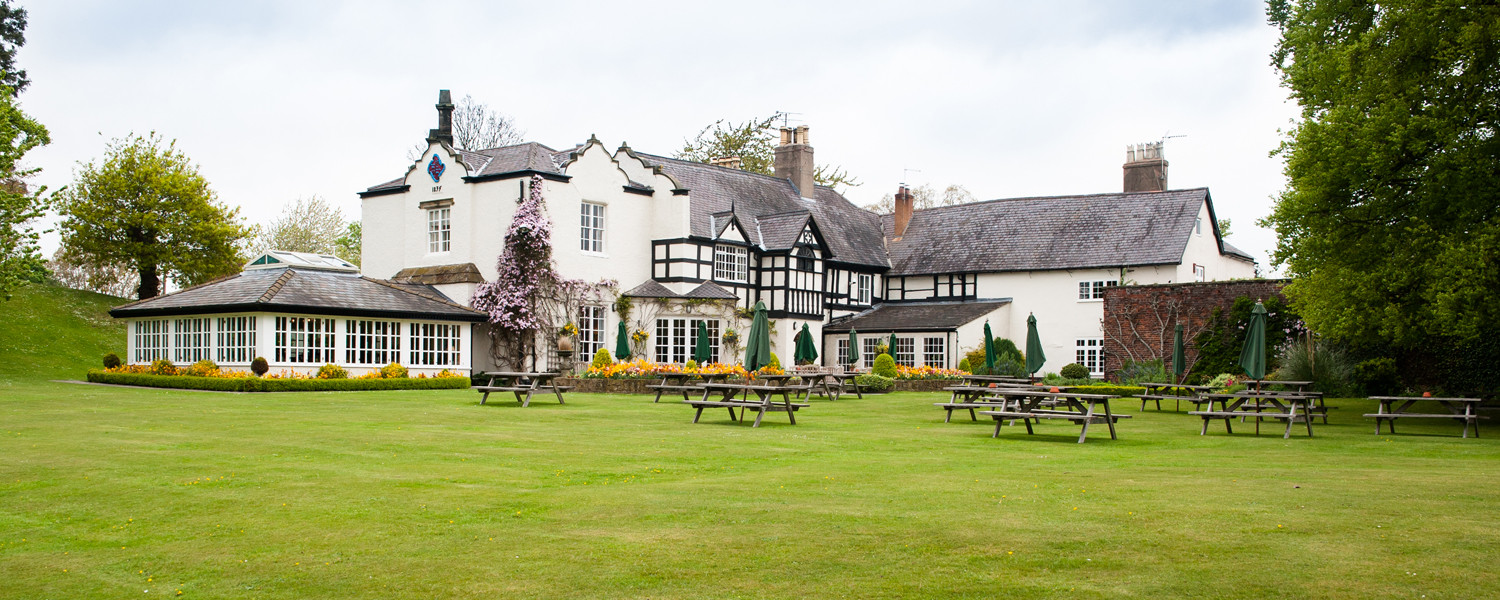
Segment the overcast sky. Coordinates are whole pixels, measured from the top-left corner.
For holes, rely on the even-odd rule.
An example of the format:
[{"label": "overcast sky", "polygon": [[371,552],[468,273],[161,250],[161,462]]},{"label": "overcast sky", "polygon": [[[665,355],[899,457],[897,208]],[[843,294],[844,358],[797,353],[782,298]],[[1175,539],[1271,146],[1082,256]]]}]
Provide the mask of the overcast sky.
[{"label": "overcast sky", "polygon": [[873,203],[904,180],[914,185],[962,184],[982,199],[1121,191],[1124,148],[1129,143],[1167,139],[1171,188],[1210,187],[1219,217],[1234,219],[1232,242],[1256,256],[1265,269],[1275,236],[1255,226],[1284,184],[1280,161],[1269,156],[1296,112],[1268,62],[1276,31],[1265,22],[1263,3],[1249,1],[853,2],[849,3],[579,2],[87,2],[19,0],[30,11],[27,42],[17,58],[34,83],[21,97],[23,108],[50,129],[54,143],[29,155],[28,162],[44,170],[37,181],[55,188],[68,183],[77,164],[99,158],[111,138],[154,131],[178,142],[224,200],[253,223],[265,223],[293,198],[320,194],[357,219],[358,191],[405,173],[407,151],[434,127],[437,90],[469,96],[513,117],[530,139],[561,149],[596,135],[612,148],[624,141],[644,152],[670,154],[708,123],[788,111],[809,128],[817,162],[841,166],[864,183],[845,192],[857,204]]}]

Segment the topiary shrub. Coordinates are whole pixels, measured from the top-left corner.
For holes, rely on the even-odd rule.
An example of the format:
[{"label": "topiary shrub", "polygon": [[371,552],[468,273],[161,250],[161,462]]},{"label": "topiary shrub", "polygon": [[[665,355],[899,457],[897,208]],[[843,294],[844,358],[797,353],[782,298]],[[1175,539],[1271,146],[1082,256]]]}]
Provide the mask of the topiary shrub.
[{"label": "topiary shrub", "polygon": [[959,362],[958,369],[962,371],[969,372],[971,369],[971,364],[968,358],[964,358]]},{"label": "topiary shrub", "polygon": [[697,369],[699,365],[695,360],[690,359],[684,366],[684,371],[692,371]]},{"label": "topiary shrub", "polygon": [[870,392],[881,393],[890,391],[894,386],[895,379],[873,374],[862,374],[855,377],[855,383],[861,387],[866,392]]},{"label": "topiary shrub", "polygon": [[594,355],[591,364],[591,368],[605,368],[614,363],[609,350],[605,348],[600,348]]},{"label": "topiary shrub", "polygon": [[778,370],[782,368],[778,356],[774,352],[770,352],[770,361],[767,365]]},{"label": "topiary shrub", "polygon": [[881,354],[876,357],[871,370],[872,374],[887,378],[894,379],[896,375],[895,361],[890,354]]},{"label": "topiary shrub", "polygon": [[1082,379],[1090,377],[1090,372],[1087,367],[1078,363],[1070,363],[1061,368],[1059,373],[1063,378],[1072,379]]},{"label": "topiary shrub", "polygon": [[1005,355],[997,359],[994,369],[990,370],[987,374],[991,375],[1024,378],[1030,375],[1026,370],[1025,365],[1021,362],[1017,361],[1013,355]]},{"label": "topiary shrub", "polygon": [[333,363],[329,363],[320,367],[316,376],[319,379],[345,379],[349,376],[347,370]]},{"label": "topiary shrub", "polygon": [[1008,358],[1013,362],[1024,364],[1025,360],[1024,356],[1015,343],[1007,338],[1000,337],[993,339],[993,348],[998,360]]},{"label": "topiary shrub", "polygon": [[177,369],[171,360],[163,359],[157,359],[151,363],[151,373],[157,375],[177,375]]},{"label": "topiary shrub", "polygon": [[116,354],[111,352],[104,355],[102,360],[104,368],[109,369],[121,366],[122,362],[120,358]]},{"label": "topiary shrub", "polygon": [[381,377],[388,379],[398,379],[407,378],[408,374],[407,368],[397,363],[393,362],[385,366],[380,369]]},{"label": "topiary shrub", "polygon": [[269,366],[267,361],[262,357],[255,357],[251,364],[251,370],[257,377],[264,376],[269,370]]}]

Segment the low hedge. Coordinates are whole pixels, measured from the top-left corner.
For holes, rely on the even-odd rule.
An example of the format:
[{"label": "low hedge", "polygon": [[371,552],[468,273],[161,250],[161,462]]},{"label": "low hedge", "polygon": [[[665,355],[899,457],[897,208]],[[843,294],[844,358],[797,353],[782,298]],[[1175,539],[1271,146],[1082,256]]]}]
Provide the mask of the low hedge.
[{"label": "low hedge", "polygon": [[169,376],[123,373],[110,373],[95,370],[87,373],[87,381],[95,383],[177,389],[243,392],[345,391],[405,390],[424,389],[464,389],[470,386],[469,379],[460,377],[450,378],[360,379],[272,379],[250,378],[219,378],[184,376]]},{"label": "low hedge", "polygon": [[1140,386],[1118,385],[1083,385],[1081,386],[1058,386],[1060,388],[1079,393],[1124,396],[1133,396],[1140,395],[1145,393],[1145,388]]}]

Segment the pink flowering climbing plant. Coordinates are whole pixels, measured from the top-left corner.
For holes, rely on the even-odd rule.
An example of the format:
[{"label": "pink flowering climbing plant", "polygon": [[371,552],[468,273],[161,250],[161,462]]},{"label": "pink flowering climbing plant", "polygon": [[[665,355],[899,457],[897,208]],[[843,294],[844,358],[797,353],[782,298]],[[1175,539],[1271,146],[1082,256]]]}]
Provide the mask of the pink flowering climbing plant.
[{"label": "pink flowering climbing plant", "polygon": [[528,343],[533,340],[537,331],[550,326],[546,308],[541,305],[541,291],[550,287],[559,277],[552,263],[551,226],[542,191],[542,177],[533,175],[528,196],[517,208],[505,237],[505,246],[496,264],[497,276],[494,282],[484,282],[475,288],[470,305],[488,314],[493,336],[504,338],[496,341],[512,348],[512,358],[519,360],[525,355]]}]

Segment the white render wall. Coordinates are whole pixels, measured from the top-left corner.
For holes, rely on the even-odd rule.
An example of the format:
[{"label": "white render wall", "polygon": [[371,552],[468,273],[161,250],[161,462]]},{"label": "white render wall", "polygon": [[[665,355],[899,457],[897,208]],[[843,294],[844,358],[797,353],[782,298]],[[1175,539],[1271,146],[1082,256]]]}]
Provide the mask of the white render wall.
[{"label": "white render wall", "polygon": [[[376,370],[385,365],[354,365],[343,360],[348,347],[346,320],[368,320],[395,321],[401,323],[401,338],[400,360],[394,361],[406,366],[410,377],[425,373],[430,376],[444,370],[468,373],[473,365],[472,357],[474,326],[466,322],[397,319],[277,313],[236,313],[232,314],[188,315],[126,319],[126,354],[122,359],[127,364],[150,364],[150,360],[136,360],[136,323],[140,321],[166,320],[170,323],[180,319],[209,318],[216,329],[218,317],[256,317],[254,357],[266,358],[272,374],[287,371],[308,375],[315,374],[319,368],[328,362],[344,367],[352,378]],[[299,363],[279,362],[275,360],[276,339],[275,317],[295,317],[335,319],[335,336],[334,360],[315,363]],[[460,326],[460,340],[459,345],[461,364],[452,366],[416,366],[408,364],[411,340],[410,326],[424,323],[439,323]],[[216,361],[216,330],[210,329],[209,360],[214,360],[223,369],[249,371],[251,361]],[[168,334],[167,359],[172,360],[174,338]],[[179,368],[190,365],[195,361],[173,361]]]}]

